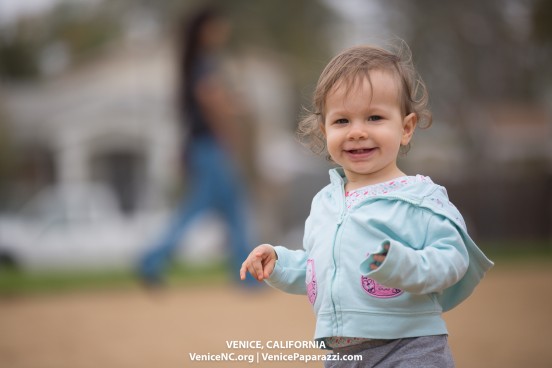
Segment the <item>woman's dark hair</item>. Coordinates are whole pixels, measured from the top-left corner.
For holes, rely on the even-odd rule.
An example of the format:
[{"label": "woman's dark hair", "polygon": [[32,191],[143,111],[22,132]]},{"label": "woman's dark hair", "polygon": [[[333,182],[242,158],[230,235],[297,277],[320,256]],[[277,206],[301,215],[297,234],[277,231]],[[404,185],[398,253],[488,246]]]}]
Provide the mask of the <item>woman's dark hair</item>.
[{"label": "woman's dark hair", "polygon": [[180,96],[180,102],[186,104],[189,100],[188,91],[187,86],[190,82],[195,62],[202,51],[201,38],[201,34],[203,26],[213,20],[220,19],[224,17],[221,11],[212,7],[207,7],[193,14],[189,20],[182,25],[179,42],[180,42],[179,70],[180,78],[179,90]]}]

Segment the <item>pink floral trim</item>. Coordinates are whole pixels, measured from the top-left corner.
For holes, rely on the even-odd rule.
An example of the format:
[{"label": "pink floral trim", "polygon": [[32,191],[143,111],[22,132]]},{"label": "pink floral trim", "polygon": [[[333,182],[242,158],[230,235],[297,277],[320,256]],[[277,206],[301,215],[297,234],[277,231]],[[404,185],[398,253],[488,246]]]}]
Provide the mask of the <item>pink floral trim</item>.
[{"label": "pink floral trim", "polygon": [[367,198],[387,194],[400,189],[408,185],[416,183],[433,183],[429,177],[421,175],[417,175],[415,176],[405,176],[397,178],[387,182],[371,185],[354,190],[345,192],[347,209]]}]

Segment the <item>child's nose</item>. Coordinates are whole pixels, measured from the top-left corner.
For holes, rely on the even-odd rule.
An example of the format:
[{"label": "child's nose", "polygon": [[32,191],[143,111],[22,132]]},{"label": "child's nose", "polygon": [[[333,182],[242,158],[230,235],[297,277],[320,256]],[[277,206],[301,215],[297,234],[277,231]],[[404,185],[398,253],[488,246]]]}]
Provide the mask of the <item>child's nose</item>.
[{"label": "child's nose", "polygon": [[350,129],[348,133],[348,139],[353,140],[363,139],[367,138],[368,134],[367,130],[364,124],[354,122],[350,125]]}]

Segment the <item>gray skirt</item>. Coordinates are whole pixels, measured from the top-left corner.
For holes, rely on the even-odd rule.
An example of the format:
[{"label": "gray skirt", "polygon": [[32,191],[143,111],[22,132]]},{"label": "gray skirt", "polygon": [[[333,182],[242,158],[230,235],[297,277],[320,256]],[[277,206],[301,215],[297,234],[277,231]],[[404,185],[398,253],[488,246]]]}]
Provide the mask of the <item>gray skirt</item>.
[{"label": "gray skirt", "polygon": [[327,368],[400,368],[454,368],[454,363],[450,349],[448,345],[448,335],[437,335],[391,340],[384,344],[372,344],[368,343],[334,350],[329,356],[323,367]]}]

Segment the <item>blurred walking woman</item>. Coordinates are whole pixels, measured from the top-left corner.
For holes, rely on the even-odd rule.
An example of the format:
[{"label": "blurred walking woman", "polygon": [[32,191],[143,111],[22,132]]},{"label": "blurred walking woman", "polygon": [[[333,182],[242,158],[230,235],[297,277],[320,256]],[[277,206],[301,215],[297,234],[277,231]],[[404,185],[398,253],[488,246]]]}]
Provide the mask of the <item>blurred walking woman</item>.
[{"label": "blurred walking woman", "polygon": [[222,14],[215,9],[208,8],[199,12],[192,17],[183,34],[182,52],[180,58],[179,105],[183,134],[183,158],[188,184],[186,197],[180,205],[167,230],[155,245],[142,258],[139,271],[143,281],[150,285],[157,285],[162,283],[164,272],[183,234],[193,219],[207,210],[213,210],[219,213],[227,225],[228,231],[227,243],[230,247],[231,263],[234,269],[238,269],[250,250],[248,245],[244,195],[238,174],[231,159],[231,152],[236,140],[238,130],[233,125],[239,112],[238,105],[225,85],[225,79],[222,75],[220,53],[228,38],[230,31],[230,23]]}]

